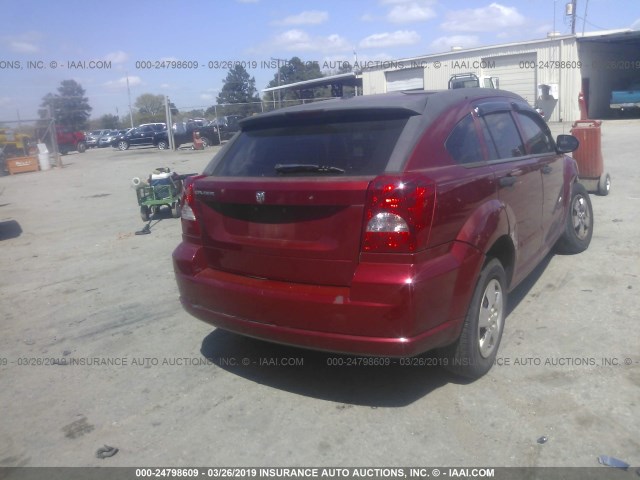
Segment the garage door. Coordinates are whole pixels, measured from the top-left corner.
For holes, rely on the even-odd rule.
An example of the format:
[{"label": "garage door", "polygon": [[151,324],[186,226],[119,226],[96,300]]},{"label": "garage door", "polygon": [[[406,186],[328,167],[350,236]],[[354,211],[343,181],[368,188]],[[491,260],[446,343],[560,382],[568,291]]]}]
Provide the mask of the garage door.
[{"label": "garage door", "polygon": [[[494,66],[494,68],[488,68],[483,70],[483,74],[486,75],[499,78],[499,85],[500,89],[511,91],[521,96],[527,100],[529,104],[533,106],[537,97],[536,80],[536,71],[535,67],[537,57],[535,53],[530,54],[502,56],[483,58],[484,61]],[[524,66],[530,66],[533,68],[521,68]]]},{"label": "garage door", "polygon": [[387,92],[410,90],[424,90],[424,68],[418,68],[416,69],[407,69],[385,72]]}]

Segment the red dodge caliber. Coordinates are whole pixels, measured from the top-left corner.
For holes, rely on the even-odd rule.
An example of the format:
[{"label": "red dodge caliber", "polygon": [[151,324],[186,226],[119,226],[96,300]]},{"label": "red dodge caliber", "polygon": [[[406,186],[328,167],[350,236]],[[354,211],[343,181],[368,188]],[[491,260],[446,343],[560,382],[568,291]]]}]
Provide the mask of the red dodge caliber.
[{"label": "red dodge caliber", "polygon": [[217,154],[202,174],[187,179],[182,205],[183,240],[172,255],[183,308],[196,317],[218,327],[255,338],[313,349],[370,356],[412,356],[438,348],[453,372],[473,379],[486,373],[494,362],[504,326],[507,296],[555,246],[572,254],[585,250],[591,241],[593,218],[589,196],[577,179],[577,165],[567,154],[579,146],[574,136],[560,135],[555,141],[541,117],[519,96],[505,91],[486,89],[459,89],[435,92],[405,92],[331,100],[274,111],[242,120],[240,132]]}]

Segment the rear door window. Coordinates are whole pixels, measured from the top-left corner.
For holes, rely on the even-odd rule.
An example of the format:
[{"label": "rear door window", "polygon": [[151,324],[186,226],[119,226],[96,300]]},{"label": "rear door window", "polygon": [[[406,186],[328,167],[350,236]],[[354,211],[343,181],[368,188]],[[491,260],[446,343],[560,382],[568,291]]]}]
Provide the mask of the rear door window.
[{"label": "rear door window", "polygon": [[471,164],[483,161],[482,148],[474,124],[473,118],[470,113],[460,121],[454,128],[445,143],[445,146],[447,150],[457,163],[465,165]]},{"label": "rear door window", "polygon": [[[383,118],[381,119],[356,119],[323,121],[317,118],[312,122],[305,121],[287,124],[280,124],[276,127],[244,130],[237,138],[214,169],[213,175],[249,177],[261,176],[274,177],[285,173],[289,176],[296,175],[374,175],[379,174],[385,170],[391,154],[406,123],[408,118]],[[301,168],[296,170],[295,165],[323,167],[317,170]]]},{"label": "rear door window", "polygon": [[510,112],[497,112],[482,116],[481,118],[487,128],[489,140],[495,148],[499,159],[504,159],[523,156],[526,152],[521,138]]}]

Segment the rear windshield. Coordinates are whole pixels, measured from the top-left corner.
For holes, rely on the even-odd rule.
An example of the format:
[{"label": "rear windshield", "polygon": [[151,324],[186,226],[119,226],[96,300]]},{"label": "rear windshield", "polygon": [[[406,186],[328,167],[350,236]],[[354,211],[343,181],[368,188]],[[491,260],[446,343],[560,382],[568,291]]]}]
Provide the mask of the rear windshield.
[{"label": "rear windshield", "polygon": [[[245,131],[241,132],[211,173],[217,176],[263,177],[313,175],[377,175],[384,171],[390,156],[401,133],[407,122],[407,118],[393,118],[319,122],[290,124]],[[296,165],[322,167],[318,169],[288,168]]]}]

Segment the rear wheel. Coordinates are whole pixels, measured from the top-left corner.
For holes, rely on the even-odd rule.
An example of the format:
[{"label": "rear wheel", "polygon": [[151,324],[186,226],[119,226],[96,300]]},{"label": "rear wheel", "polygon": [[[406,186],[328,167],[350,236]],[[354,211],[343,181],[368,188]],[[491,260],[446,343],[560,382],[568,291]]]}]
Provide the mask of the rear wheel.
[{"label": "rear wheel", "polygon": [[119,150],[124,151],[128,149],[129,147],[129,143],[123,140],[122,140],[120,141],[119,141],[117,145]]},{"label": "rear wheel", "polygon": [[78,152],[80,153],[84,153],[86,151],[87,147],[85,142],[79,142],[76,147]]},{"label": "rear wheel", "polygon": [[202,145],[203,143],[203,148],[207,148],[211,143],[207,137],[201,137]]},{"label": "rear wheel", "polygon": [[464,324],[462,332],[456,343],[443,350],[447,363],[446,368],[454,374],[473,379],[481,377],[491,369],[495,360],[503,331],[507,305],[506,276],[502,264],[495,258],[486,263],[480,274]]},{"label": "rear wheel", "polygon": [[157,145],[158,149],[162,150],[166,150],[169,146],[167,141],[163,140],[160,140]]},{"label": "rear wheel", "polygon": [[588,248],[592,237],[593,229],[593,213],[589,195],[584,186],[577,182],[572,185],[569,210],[565,224],[565,229],[557,244],[557,249],[563,253],[573,254],[582,252]]},{"label": "rear wheel", "polygon": [[611,179],[609,174],[605,172],[600,177],[598,184],[598,195],[602,196],[606,196],[609,194],[611,186]]}]

